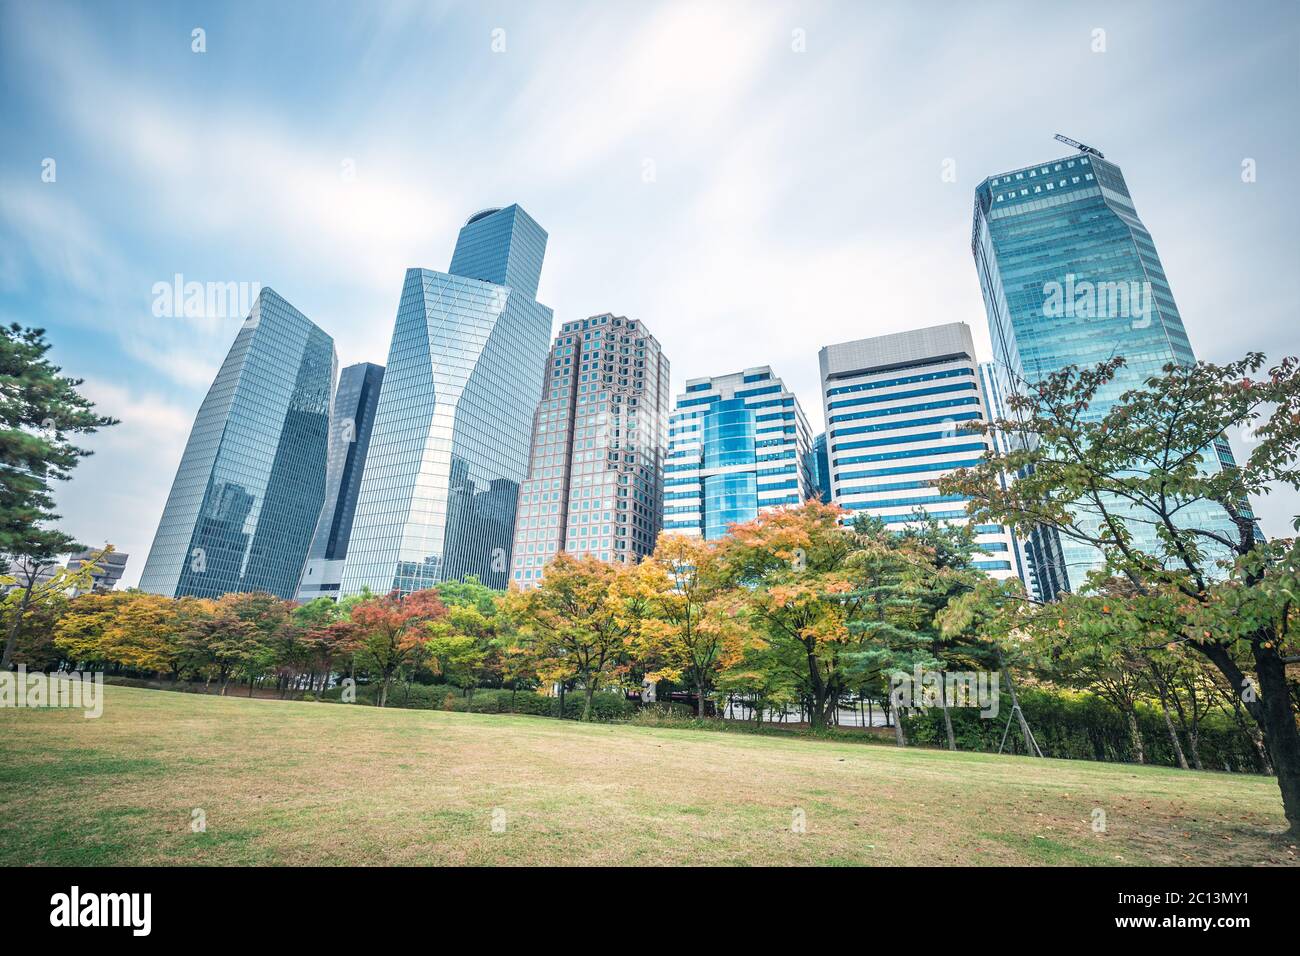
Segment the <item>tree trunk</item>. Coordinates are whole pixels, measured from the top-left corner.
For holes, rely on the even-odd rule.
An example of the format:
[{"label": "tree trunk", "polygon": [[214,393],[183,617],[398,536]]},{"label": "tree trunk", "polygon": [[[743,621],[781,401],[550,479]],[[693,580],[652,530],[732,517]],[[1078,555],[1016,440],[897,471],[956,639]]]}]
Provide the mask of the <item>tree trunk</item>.
[{"label": "tree trunk", "polygon": [[955,738],[947,698],[947,687],[946,674],[941,671],[940,676],[942,683],[940,690],[940,699],[949,751],[956,751]]},{"label": "tree trunk", "polygon": [[1190,769],[1164,698],[1161,697],[1161,708],[1166,726],[1179,766],[1185,770]]},{"label": "tree trunk", "polygon": [[1276,650],[1262,647],[1257,640],[1253,648],[1256,664],[1256,673],[1260,684],[1259,707],[1265,740],[1277,777],[1291,838],[1300,838],[1300,731],[1297,726],[1285,673],[1285,666]]},{"label": "tree trunk", "polygon": [[1127,721],[1136,759],[1139,764],[1145,764],[1145,755],[1143,743],[1136,716],[1135,710],[1130,708],[1127,712]]},{"label": "tree trunk", "polygon": [[894,724],[896,735],[896,742],[899,747],[906,747],[907,745],[902,720],[902,707],[893,707]]},{"label": "tree trunk", "polygon": [[700,719],[705,717],[705,688],[703,682],[697,683],[697,715]]},{"label": "tree trunk", "polygon": [[386,703],[390,684],[392,678],[386,676],[383,680],[378,701],[378,707],[382,708],[386,707]]},{"label": "tree trunk", "polygon": [[[1266,632],[1251,643],[1259,686],[1258,700],[1245,701],[1247,710],[1262,732],[1268,756],[1278,780],[1290,834],[1294,838],[1300,838],[1300,731],[1297,727],[1285,673],[1285,666],[1276,649],[1280,643],[1274,633]],[[1245,688],[1247,679],[1225,648],[1217,644],[1198,644],[1196,648],[1214,663],[1227,679],[1236,700]],[[1273,644],[1273,648],[1264,648],[1263,643]]]},{"label": "tree trunk", "polygon": [[0,670],[6,670],[10,668],[18,634],[29,603],[34,584],[34,576],[28,583],[24,591],[23,597],[15,613],[14,619],[10,626],[3,651],[0,657]]},{"label": "tree trunk", "polygon": [[589,681],[584,689],[584,705],[581,717],[581,720],[585,722],[590,720],[592,706],[592,702],[595,690],[594,683]]}]

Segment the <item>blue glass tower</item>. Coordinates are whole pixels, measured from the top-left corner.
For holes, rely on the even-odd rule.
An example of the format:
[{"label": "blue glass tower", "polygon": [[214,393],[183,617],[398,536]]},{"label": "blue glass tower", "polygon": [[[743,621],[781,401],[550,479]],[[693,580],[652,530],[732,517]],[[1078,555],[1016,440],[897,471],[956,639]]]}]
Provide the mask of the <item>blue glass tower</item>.
[{"label": "blue glass tower", "polygon": [[292,599],[325,496],[330,407],[337,367],[332,339],[272,290],[262,289],[201,406],[182,457],[141,580],[141,590],[172,596],[216,597],[229,592],[262,591]]},{"label": "blue glass tower", "polygon": [[669,450],[664,471],[664,529],[711,539],[723,537],[731,525],[752,520],[763,510],[799,504],[815,493],[809,461],[812,452],[807,422],[796,398],[766,366],[724,376],[689,380],[670,419]]},{"label": "blue glass tower", "polygon": [[813,439],[810,465],[813,477],[813,482],[818,498],[824,503],[830,503],[832,499],[827,444],[827,432],[821,432]]},{"label": "blue glass tower", "polygon": [[305,602],[321,595],[336,597],[339,589],[376,412],[384,368],[369,362],[346,367],[340,375],[331,422],[330,451],[326,483],[326,496],[303,570],[297,597]]},{"label": "blue glass tower", "polygon": [[526,476],[533,415],[540,398],[553,312],[535,300],[547,238],[545,231],[517,205],[475,213],[461,229],[449,273],[413,268],[406,273],[339,593],[415,591],[472,573],[492,587],[506,587],[519,486]]},{"label": "blue glass tower", "polygon": [[[1196,360],[1151,235],[1140,220],[1120,168],[1089,147],[1076,154],[992,176],[976,187],[972,247],[988,319],[999,388],[1006,394],[1068,365],[1089,366],[1122,355],[1127,364],[1086,412],[1095,420],[1103,416],[1119,397],[1171,363],[1191,365]],[[1039,530],[1029,537],[1028,553],[1044,595],[1081,587],[1088,572],[1102,565],[1100,552],[1088,545]],[[1221,529],[1234,538],[1235,530],[1221,507],[1201,501],[1184,509],[1183,520],[1198,527]],[[1133,522],[1134,544],[1153,555],[1160,551],[1150,526]],[[1205,468],[1236,467],[1226,439],[1215,444],[1216,460],[1205,462]]]}]

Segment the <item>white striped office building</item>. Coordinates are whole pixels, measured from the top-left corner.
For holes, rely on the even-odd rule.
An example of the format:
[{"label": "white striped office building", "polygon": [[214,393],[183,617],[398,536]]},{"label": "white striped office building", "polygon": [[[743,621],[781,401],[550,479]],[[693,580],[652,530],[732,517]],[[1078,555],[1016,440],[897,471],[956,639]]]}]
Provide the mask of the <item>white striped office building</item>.
[{"label": "white striped office building", "polygon": [[[940,494],[937,480],[956,468],[975,465],[989,447],[986,437],[966,430],[972,422],[989,419],[970,329],[964,322],[944,325],[825,346],[819,354],[832,501],[854,514],[871,514],[897,530],[914,523],[920,513],[946,522],[968,523],[965,497]],[[1018,576],[1018,561],[1014,538],[1004,526],[978,525],[976,566],[999,579]]]}]

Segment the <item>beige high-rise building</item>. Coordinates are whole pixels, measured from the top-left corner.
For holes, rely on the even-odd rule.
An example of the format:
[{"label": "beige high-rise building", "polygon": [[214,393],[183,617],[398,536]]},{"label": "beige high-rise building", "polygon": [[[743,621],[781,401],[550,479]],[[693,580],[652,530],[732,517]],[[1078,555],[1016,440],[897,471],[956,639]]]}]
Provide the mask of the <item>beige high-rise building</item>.
[{"label": "beige high-rise building", "polygon": [[640,321],[605,314],[563,324],[547,359],[543,396],[534,418],[528,478],[522,483],[516,515],[510,581],[521,587],[535,586],[543,578],[545,564],[561,552],[632,564],[653,550],[662,520],[663,473],[669,404],[669,363],[656,340]]}]

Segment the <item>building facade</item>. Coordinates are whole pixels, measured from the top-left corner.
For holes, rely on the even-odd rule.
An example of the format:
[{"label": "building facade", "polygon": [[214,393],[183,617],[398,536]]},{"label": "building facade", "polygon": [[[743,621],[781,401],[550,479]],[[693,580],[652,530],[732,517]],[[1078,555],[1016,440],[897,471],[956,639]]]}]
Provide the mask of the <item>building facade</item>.
[{"label": "building facade", "polygon": [[827,447],[827,434],[823,431],[813,438],[812,445],[812,451],[810,461],[814,487],[817,497],[824,503],[830,503],[832,499],[830,485],[829,462]]},{"label": "building facade", "polygon": [[475,213],[460,230],[449,273],[417,268],[407,271],[380,394],[339,593],[414,591],[472,574],[491,587],[506,587],[519,489],[527,474],[531,422],[540,397],[553,312],[535,300],[548,234],[518,205]]},{"label": "building facade", "polygon": [[292,599],[325,496],[330,408],[338,368],[332,339],[270,288],[263,288],[198,411],[142,574],[140,589],[161,595],[215,597],[231,592],[263,591]]},{"label": "building facade", "polygon": [[[937,480],[958,468],[975,466],[988,450],[990,439],[970,429],[971,424],[988,420],[970,328],[962,322],[825,346],[819,353],[832,501],[853,515],[868,514],[899,530],[928,517],[952,524],[969,524],[965,496],[940,494]],[[1014,538],[1009,528],[996,524],[975,526],[976,567],[1000,579],[1020,575]]]},{"label": "building facade", "polygon": [[384,367],[369,363],[359,363],[342,370],[334,400],[330,431],[330,448],[326,479],[326,496],[302,573],[297,594],[298,601],[308,601],[320,596],[337,597],[339,590],[384,372]]},{"label": "building facade", "polygon": [[511,581],[522,587],[534,586],[542,580],[545,564],[560,552],[631,564],[653,551],[661,522],[663,471],[669,403],[669,363],[658,342],[640,321],[605,313],[562,325],[546,361],[542,399],[534,417],[529,476],[522,486],[515,523]]},{"label": "building facade", "polygon": [[71,589],[68,593],[69,597],[92,591],[113,591],[124,574],[130,554],[116,551],[101,555],[102,549],[91,548],[76,552],[69,556],[66,565],[70,572],[76,572],[88,564],[92,565],[90,586],[82,589]]},{"label": "building facade", "polygon": [[[1090,366],[1121,355],[1127,362],[1114,379],[1085,413],[1094,421],[1103,416],[1119,397],[1171,363],[1193,365],[1195,357],[1152,238],[1139,217],[1120,168],[1089,147],[1076,154],[990,176],[976,188],[972,248],[988,318],[996,374],[1003,392],[1021,389],[1068,365]],[[1043,531],[1036,532],[1037,544],[1029,548],[1038,580],[1048,592],[1077,589],[1089,571],[1102,567],[1102,555],[1092,546]],[[1215,504],[1201,502],[1187,506],[1182,519],[1195,526],[1236,533],[1225,512]],[[1135,545],[1155,555],[1160,550],[1150,525],[1132,524]],[[1236,467],[1226,439],[1219,441],[1205,468]]]},{"label": "building facade", "polygon": [[811,449],[810,431],[799,401],[766,366],[726,375],[688,380],[684,393],[678,396],[670,420],[664,486],[664,530],[712,539],[723,537],[731,525],[753,520],[760,512],[783,506],[796,505],[815,495],[810,463]]}]

